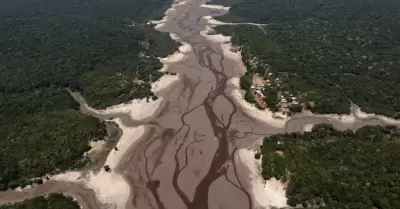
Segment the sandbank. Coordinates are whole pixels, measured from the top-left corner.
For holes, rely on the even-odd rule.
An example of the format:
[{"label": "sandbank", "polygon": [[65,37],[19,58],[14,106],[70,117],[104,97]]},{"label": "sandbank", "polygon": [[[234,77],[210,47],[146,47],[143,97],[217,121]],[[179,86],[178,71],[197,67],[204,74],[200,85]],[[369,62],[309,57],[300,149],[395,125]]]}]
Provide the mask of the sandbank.
[{"label": "sandbank", "polygon": [[252,150],[246,149],[242,149],[237,152],[237,157],[241,162],[241,164],[245,165],[249,172],[249,176],[251,184],[251,192],[256,203],[264,208],[276,207],[281,208],[287,206],[286,201],[287,201],[286,194],[286,188],[285,190],[286,185],[279,181],[273,178],[265,182],[261,174],[261,164],[260,160],[256,161],[254,157],[255,152]]}]

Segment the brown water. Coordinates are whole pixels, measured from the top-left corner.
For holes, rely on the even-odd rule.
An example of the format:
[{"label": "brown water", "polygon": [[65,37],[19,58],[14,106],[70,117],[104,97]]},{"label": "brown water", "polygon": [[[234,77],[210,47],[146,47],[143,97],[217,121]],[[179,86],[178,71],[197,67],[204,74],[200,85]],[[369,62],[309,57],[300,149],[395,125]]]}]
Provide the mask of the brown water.
[{"label": "brown water", "polygon": [[[184,53],[186,57],[180,61],[167,64],[167,71],[177,72],[182,85],[176,85],[174,91],[180,94],[163,93],[164,100],[156,114],[143,120],[134,120],[124,113],[101,113],[85,108],[84,101],[78,94],[74,96],[82,104],[83,112],[104,119],[112,117],[121,118],[124,124],[132,127],[142,124],[146,125],[146,133],[124,156],[117,170],[123,174],[131,187],[131,195],[125,208],[146,209],[253,209],[260,208],[250,192],[251,184],[248,170],[237,157],[237,150],[247,148],[254,148],[263,136],[285,132],[302,131],[305,124],[330,123],[340,129],[355,129],[368,124],[376,125],[389,124],[380,117],[358,118],[352,123],[345,123],[331,116],[301,115],[291,118],[281,127],[251,117],[230,93],[238,87],[226,86],[231,78],[240,76],[244,73],[239,66],[243,66],[242,61],[226,55],[221,42],[209,40],[199,32],[206,30],[207,23],[202,16],[223,14],[225,10],[200,6],[206,1],[198,0],[186,0],[174,6],[175,10],[168,12],[164,24],[156,29],[172,34],[178,42],[190,45],[192,51]],[[9,201],[20,201],[25,198],[56,191],[62,191],[77,197],[79,202],[86,208],[102,208],[93,199],[93,192],[84,189],[78,184],[71,184],[67,187],[64,182],[50,182],[40,187],[34,192],[27,190],[26,197],[20,195],[13,199],[14,192],[0,193],[0,200]],[[58,190],[49,188],[50,184],[57,185]]]}]

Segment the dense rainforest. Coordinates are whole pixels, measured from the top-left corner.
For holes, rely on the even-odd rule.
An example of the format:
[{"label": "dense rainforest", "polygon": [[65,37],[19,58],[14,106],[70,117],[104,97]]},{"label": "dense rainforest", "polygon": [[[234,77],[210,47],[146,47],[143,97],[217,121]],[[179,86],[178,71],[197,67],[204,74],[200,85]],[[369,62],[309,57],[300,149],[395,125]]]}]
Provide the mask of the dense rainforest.
[{"label": "dense rainforest", "polygon": [[0,190],[31,184],[34,177],[39,177],[47,173],[57,172],[82,166],[86,162],[82,158],[84,152],[89,149],[88,140],[101,139],[106,135],[105,124],[94,118],[83,115],[78,111],[78,105],[64,88],[68,88],[79,91],[85,96],[89,104],[97,108],[102,108],[137,98],[142,98],[151,96],[149,83],[156,80],[163,74],[157,71],[162,67],[157,57],[163,57],[175,50],[176,44],[165,34],[155,31],[152,25],[145,24],[150,20],[162,18],[164,10],[170,5],[171,0],[68,0],[56,0],[52,1],[42,0],[0,0],[0,173]]},{"label": "dense rainforest", "polygon": [[149,20],[161,18],[166,7],[172,2],[168,0],[146,1],[132,0],[103,1],[91,0],[87,1],[75,0],[70,1],[58,0],[50,2],[43,0],[18,0],[2,3],[0,10],[0,54],[0,92],[8,94],[25,92],[43,88],[59,87],[68,87],[82,92],[92,106],[103,108],[107,106],[120,103],[135,98],[142,98],[148,96],[150,92],[149,82],[157,80],[162,73],[156,71],[162,67],[157,57],[162,57],[171,53],[175,48],[175,44],[168,35],[155,31],[151,25],[146,24]]},{"label": "dense rainforest", "polygon": [[73,198],[64,196],[64,195],[56,193],[45,196],[41,196],[31,199],[25,201],[20,203],[10,204],[4,205],[0,205],[0,209],[78,209],[82,208],[80,206]]},{"label": "dense rainforest", "polygon": [[[283,134],[265,137],[261,150],[262,156],[262,174],[265,179],[276,178],[287,183],[287,203],[292,207],[298,206],[307,207],[318,206],[318,208],[335,209],[343,209],[347,208],[356,209],[376,208],[381,209],[391,209],[400,208],[400,180],[399,176],[400,170],[400,131],[398,127],[367,126],[354,131],[337,131],[330,125],[322,124],[314,126],[311,132]],[[284,152],[278,156],[277,151]]]},{"label": "dense rainforest", "polygon": [[[264,76],[272,81],[272,85],[267,87],[269,91],[279,92],[283,94],[293,94],[306,108],[318,113],[344,113],[349,112],[350,100],[358,105],[366,112],[373,112],[392,117],[400,117],[400,93],[399,89],[400,69],[400,2],[396,0],[384,0],[378,1],[372,0],[290,0],[216,0],[211,3],[231,6],[231,11],[227,15],[216,18],[224,21],[233,22],[247,22],[260,23],[266,25],[252,25],[218,26],[216,30],[226,35],[233,35],[232,43],[241,49],[243,59],[248,70],[246,76],[242,78],[242,88],[248,90],[251,85],[252,74],[257,73]],[[267,97],[267,103],[272,109],[277,110],[277,95],[273,94]],[[282,81],[278,84],[274,83],[277,77]]]}]

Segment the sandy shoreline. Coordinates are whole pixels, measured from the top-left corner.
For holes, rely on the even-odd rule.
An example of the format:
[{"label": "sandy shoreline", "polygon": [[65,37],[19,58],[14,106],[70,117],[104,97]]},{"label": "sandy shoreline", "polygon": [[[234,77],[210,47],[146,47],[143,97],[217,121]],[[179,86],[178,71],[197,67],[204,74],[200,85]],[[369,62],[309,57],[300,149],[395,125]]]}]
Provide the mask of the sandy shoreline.
[{"label": "sandy shoreline", "polygon": [[[98,174],[90,173],[88,177],[83,181],[87,187],[92,189],[96,192],[97,196],[102,203],[107,204],[114,205],[116,209],[125,209],[127,201],[130,197],[130,187],[123,175],[122,171],[118,170],[118,167],[123,160],[124,155],[131,149],[135,142],[145,134],[145,127],[142,125],[135,127],[129,127],[123,124],[121,120],[117,118],[112,120],[122,129],[122,134],[116,146],[119,151],[113,150],[109,154],[104,165],[107,165],[111,168],[111,172],[105,172],[103,168]],[[120,104],[107,109],[104,111],[112,111],[118,113],[124,112],[129,114],[134,120],[141,120],[154,117],[155,115],[159,114],[160,105],[163,99],[163,95],[171,93],[171,88],[174,88],[179,80],[179,76],[165,75],[152,85],[152,91],[161,98],[155,101],[147,102],[144,100],[137,100],[128,104]]]},{"label": "sandy shoreline", "polygon": [[245,170],[247,169],[250,174],[248,177],[251,179],[251,185],[250,185],[253,196],[258,205],[264,208],[276,207],[278,208],[287,207],[286,200],[287,202],[286,193],[286,185],[279,181],[274,178],[267,181],[265,181],[261,175],[261,160],[256,160],[254,157],[255,152],[253,150],[245,149],[240,149],[236,157],[236,158],[242,162],[243,167],[240,169]]},{"label": "sandy shoreline", "polygon": [[[224,56],[237,61],[234,72],[238,73],[232,77],[228,83],[228,87],[226,91],[230,93],[236,104],[245,112],[253,118],[273,126],[283,128],[286,121],[281,119],[274,118],[272,112],[268,110],[264,111],[259,111],[253,106],[245,101],[241,92],[239,82],[240,76],[244,75],[245,70],[240,52],[233,52],[232,50],[231,37],[220,34],[215,34],[209,35],[209,33],[213,31],[212,27],[218,25],[234,25],[229,23],[223,23],[215,20],[210,16],[203,17],[209,24],[200,34],[205,37],[208,41],[221,44]],[[266,182],[261,177],[254,158],[254,152],[246,149],[242,149],[238,151],[237,158],[242,161],[241,165],[248,165],[247,169],[250,173],[252,193],[256,202],[261,206],[265,208],[273,207],[282,207],[286,206],[285,187],[279,181],[272,179]],[[176,53],[168,58],[172,60],[172,62],[164,62],[164,64],[169,64],[186,59],[184,53]],[[230,8],[216,5],[204,4],[200,7],[205,8],[219,9],[226,13]],[[161,21],[157,23],[156,28],[163,29],[165,21]],[[179,50],[187,53],[189,50],[189,46],[184,45],[186,50]],[[173,7],[168,11],[166,12],[166,16],[174,11]]]},{"label": "sandy shoreline", "polygon": [[[299,120],[306,116],[317,123],[321,121],[336,122],[346,128],[354,123],[372,118],[391,124],[400,124],[400,122],[386,117],[363,113],[359,108],[352,107],[352,115],[315,115],[307,113],[290,118],[278,118],[269,110],[262,111],[258,110],[252,105],[244,100],[239,83],[246,70],[242,60],[240,51],[234,52],[230,37],[219,34],[211,34],[214,26],[221,25],[230,25],[238,23],[224,23],[215,20],[207,14],[215,12],[221,14],[227,13],[230,8],[216,5],[202,4],[198,1],[186,0],[176,0],[172,6],[165,12],[165,16],[162,20],[149,22],[155,25],[155,29],[170,33],[171,38],[177,41],[181,44],[178,51],[160,60],[163,66],[159,71],[179,73],[175,75],[165,75],[152,84],[152,90],[159,99],[148,102],[144,99],[133,100],[127,103],[117,105],[101,110],[91,108],[82,97],[75,92],[70,92],[81,105],[82,112],[105,120],[112,120],[122,129],[123,133],[116,146],[118,151],[112,150],[107,157],[105,164],[110,166],[112,172],[105,172],[103,168],[98,174],[90,173],[85,177],[79,172],[69,172],[51,177],[50,183],[54,181],[75,183],[81,185],[95,193],[99,201],[111,209],[126,209],[128,202],[134,198],[132,193],[133,183],[129,182],[125,170],[119,168],[128,155],[137,155],[132,152],[140,141],[144,143],[151,139],[146,134],[149,124],[163,123],[161,139],[152,146],[146,147],[152,152],[148,158],[145,151],[141,154],[148,160],[153,159],[159,145],[163,150],[158,161],[166,175],[154,172],[159,184],[156,190],[162,190],[165,195],[159,198],[178,208],[167,200],[178,197],[167,189],[173,186],[182,186],[189,197],[194,196],[196,188],[191,188],[188,182],[195,182],[206,175],[208,159],[205,153],[213,151],[213,147],[217,146],[216,137],[211,130],[211,125],[199,119],[207,114],[202,106],[197,113],[195,107],[205,103],[207,94],[217,86],[212,74],[202,66],[183,65],[192,59],[201,59],[204,54],[199,55],[194,48],[203,46],[185,42],[185,38],[192,36],[189,29],[185,31],[172,21],[179,11],[186,9],[187,4],[192,3],[193,7],[197,7],[198,13],[205,14],[200,21],[208,24],[198,26],[198,37],[206,39],[209,49],[217,54],[213,57],[209,56],[209,62],[215,61],[218,54],[222,56],[221,61],[228,60],[220,70],[229,75],[224,91],[234,103],[234,107],[229,108],[228,102],[220,102],[218,108],[242,114],[238,120],[232,113],[231,121],[223,120],[230,117],[226,112],[221,112],[220,124],[224,125],[236,119],[233,130],[244,133],[242,138],[251,139],[255,143],[266,134],[280,133],[286,131],[309,131],[315,123],[305,123],[295,129],[287,130],[289,121]],[[238,150],[232,157],[239,169],[238,181],[248,184],[242,189],[245,194],[247,187],[255,204],[263,208],[278,207],[286,207],[285,186],[275,178],[265,182],[260,174],[260,162],[256,160],[248,142],[238,143],[232,143]],[[168,130],[173,133],[176,124],[192,122],[193,132],[188,131],[187,135],[191,134],[196,141],[184,144],[187,152],[180,155],[177,146],[163,143],[169,139]],[[161,180],[170,174],[166,171],[173,173],[167,161],[163,156],[173,157],[175,153],[177,160],[182,159],[192,172],[183,172],[185,177],[170,185]],[[191,113],[192,109],[194,116],[185,119],[179,115],[179,120],[164,121],[156,117],[163,114]],[[247,122],[251,126],[253,121],[263,129],[272,129],[259,133],[253,132],[253,127],[246,126]],[[193,162],[195,158],[187,157],[191,149],[193,155],[199,153],[198,161],[191,165],[187,162]],[[148,179],[146,186],[149,191],[157,181]],[[231,158],[220,169],[231,168]],[[179,23],[190,28],[192,23],[183,21]],[[205,143],[206,139],[211,138],[215,137],[213,141]],[[197,147],[189,147],[195,143],[202,144]],[[191,98],[191,94],[196,96],[200,98]],[[182,111],[182,107],[186,107],[186,112]],[[171,111],[174,107],[180,111]],[[188,71],[192,67],[197,70]],[[177,165],[178,170],[184,169]],[[189,80],[190,76],[197,78]],[[252,130],[246,133],[247,128]],[[154,132],[152,137],[158,134]],[[147,161],[145,169],[147,172]],[[25,192],[31,190],[21,190]]]},{"label": "sandy shoreline", "polygon": [[109,165],[112,171],[106,172],[103,168],[97,173],[90,172],[83,177],[81,172],[68,172],[49,177],[51,180],[71,182],[83,184],[86,187],[93,190],[96,194],[96,196],[101,203],[115,209],[124,209],[127,201],[130,195],[130,189],[129,185],[125,180],[123,176],[117,168],[123,156],[135,142],[138,139],[146,132],[143,126],[133,128],[124,126],[118,119],[112,120],[117,123],[123,132],[118,144],[117,142],[118,151],[113,149],[109,154],[104,165]]}]

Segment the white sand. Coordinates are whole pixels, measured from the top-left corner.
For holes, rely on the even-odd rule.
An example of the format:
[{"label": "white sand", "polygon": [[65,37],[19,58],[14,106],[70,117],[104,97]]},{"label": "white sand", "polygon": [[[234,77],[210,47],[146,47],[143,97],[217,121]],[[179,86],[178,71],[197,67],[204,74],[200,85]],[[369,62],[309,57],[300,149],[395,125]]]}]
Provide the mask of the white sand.
[{"label": "white sand", "polygon": [[172,88],[174,88],[179,81],[179,76],[175,75],[164,75],[164,76],[160,78],[160,80],[152,84],[152,92],[154,92],[154,94],[158,96],[162,96],[169,92]]},{"label": "white sand", "polygon": [[181,40],[181,38],[176,34],[171,33],[170,35],[169,35],[171,39],[177,41]]},{"label": "white sand", "polygon": [[277,207],[278,208],[282,208],[287,206],[286,190],[285,189],[286,185],[284,185],[281,181],[277,180],[273,178],[265,182],[264,189],[265,195],[269,198],[266,200],[269,206]]},{"label": "white sand", "polygon": [[355,118],[354,116],[350,114],[351,115],[340,115],[339,118],[342,122],[347,123],[354,123],[355,119]]},{"label": "white sand", "polygon": [[160,61],[164,64],[176,64],[180,61],[185,60],[183,59],[187,56],[186,55],[177,51],[178,52],[173,53],[173,54],[168,56],[164,58],[160,58]]},{"label": "white sand", "polygon": [[103,147],[105,143],[105,140],[100,140],[96,141],[91,141],[90,140],[89,145],[91,148],[87,153],[97,152],[101,150],[102,150]]},{"label": "white sand", "polygon": [[114,172],[114,170],[120,161],[123,155],[133,143],[143,135],[145,131],[144,126],[134,127],[136,128],[130,128],[122,125],[118,118],[112,121],[116,122],[123,131],[123,133],[119,141],[116,146],[118,147],[118,151],[112,150],[106,160],[105,165],[109,165],[112,170],[109,172],[105,172],[103,168],[99,173],[95,174],[92,171],[88,176],[82,177],[81,172],[69,172],[56,175],[49,178],[55,180],[73,182],[80,182],[85,184],[89,188],[93,189],[101,202],[105,204],[115,204],[118,209],[125,209],[125,204],[129,197],[130,193],[130,189],[129,185],[123,178],[121,174]]},{"label": "white sand", "polygon": [[307,124],[303,127],[303,131],[306,132],[311,132],[314,125],[315,124]]},{"label": "white sand", "polygon": [[400,120],[397,120],[386,116],[378,115],[374,113],[368,113],[362,112],[361,108],[353,104],[355,109],[354,113],[355,115],[355,117],[362,119],[371,118],[375,117],[387,123],[387,124],[396,125],[400,125]]},{"label": "white sand", "polygon": [[[224,43],[226,44],[222,44],[222,47],[224,55],[225,56],[232,59],[236,60],[239,66],[238,65],[239,69],[242,71],[243,75],[244,73],[246,70],[246,69],[242,61],[242,58],[241,51],[233,52],[232,49],[234,49],[232,43]],[[230,40],[232,38],[228,36]]]},{"label": "white sand", "polygon": [[308,111],[305,111],[302,115],[302,116],[307,115],[309,115],[314,117],[331,118],[339,120],[344,123],[354,123],[356,120],[355,116],[351,114],[346,115],[344,114],[341,115],[337,114],[326,114],[318,115]]},{"label": "white sand", "polygon": [[158,100],[152,101],[151,99],[148,103],[146,99],[135,99],[126,104],[124,103],[110,107],[105,110],[100,110],[106,113],[119,113],[124,112],[129,114],[132,119],[137,120],[142,120],[149,117],[153,115],[161,104],[162,100]]},{"label": "white sand", "polygon": [[[124,179],[121,174],[116,173],[114,170],[120,161],[122,157],[133,144],[137,140],[146,132],[144,126],[140,126],[132,128],[124,126],[119,119],[112,120],[117,123],[123,132],[121,137],[116,146],[119,150],[117,151],[113,149],[109,154],[106,160],[105,165],[109,165],[111,169],[111,172],[105,172],[103,169],[97,174],[90,173],[88,178],[84,182],[87,186],[95,191],[99,199],[102,203],[111,204],[116,204],[117,209],[125,209],[125,204],[129,197],[130,193],[130,188],[128,183]],[[149,111],[155,107],[148,103],[144,103],[139,109],[136,105],[134,110],[129,111],[136,112]],[[146,109],[145,111],[142,109]]]},{"label": "white sand", "polygon": [[71,182],[82,182],[82,176],[80,172],[75,171],[71,171],[69,172],[63,173],[52,176],[50,176],[50,180],[66,181]]},{"label": "white sand", "polygon": [[247,23],[243,22],[235,23],[221,22],[223,21],[216,20],[211,16],[203,16],[204,20],[206,20],[209,25],[213,27],[223,25],[252,25],[260,27],[261,26],[268,26],[268,24],[251,23]]},{"label": "white sand", "polygon": [[211,27],[207,25],[205,28],[205,30],[201,31],[200,32],[201,35],[205,35],[214,33],[215,32],[214,28]]},{"label": "white sand", "polygon": [[229,42],[231,41],[231,37],[229,36],[225,36],[221,34],[207,35],[203,35],[202,33],[202,35],[207,37],[208,40],[219,43],[224,43]]},{"label": "white sand", "polygon": [[228,12],[230,8],[231,7],[227,7],[220,5],[204,4],[200,6],[203,8],[205,8],[215,10],[222,11],[220,10]]},{"label": "white sand", "polygon": [[251,180],[251,192],[255,201],[264,208],[277,207],[279,208],[287,206],[286,202],[287,200],[285,193],[286,193],[285,186],[283,183],[273,178],[265,182],[260,174],[260,159],[258,162],[254,157],[255,152],[251,150],[246,149],[242,149],[238,151],[238,157],[242,162],[248,168],[250,173],[249,177]]},{"label": "white sand", "polygon": [[307,111],[302,115],[308,115],[316,117],[322,117],[326,118],[326,117],[330,118],[337,119],[344,123],[354,123],[357,119],[361,119],[376,118],[388,124],[395,125],[400,125],[400,120],[397,120],[386,116],[378,115],[374,113],[366,113],[361,110],[361,108],[354,104],[353,103],[351,109],[354,111],[349,114],[340,114],[342,115],[336,114],[326,114],[320,115],[312,113],[312,112]]},{"label": "white sand", "polygon": [[[160,99],[153,101],[150,99],[148,103],[146,98],[142,99],[135,99],[127,102],[112,106],[108,107],[105,109],[98,110],[91,107],[84,101],[81,105],[81,109],[84,113],[94,115],[101,115],[105,116],[109,114],[123,113],[129,115],[132,120],[147,120],[156,113],[163,101]],[[76,92],[71,94],[75,97]]]},{"label": "white sand", "polygon": [[140,126],[133,128],[127,127],[122,124],[119,120],[120,119],[114,119],[113,121],[117,123],[122,130],[123,132],[121,137],[118,142],[116,146],[119,150],[117,151],[113,149],[109,154],[106,160],[105,165],[109,165],[111,169],[115,169],[124,153],[126,152],[131,145],[145,133],[145,129],[144,126]]},{"label": "white sand", "polygon": [[96,195],[102,203],[107,204],[115,204],[117,209],[125,209],[125,205],[129,197],[130,193],[130,188],[128,183],[123,179],[122,175],[118,174],[114,172],[106,172],[103,170],[95,175],[92,172],[86,181],[85,179],[86,186],[87,186],[95,191]]},{"label": "white sand", "polygon": [[15,187],[15,191],[22,192],[23,190],[31,188],[31,185],[29,185],[23,188],[20,187],[20,186],[16,188]]},{"label": "white sand", "polygon": [[87,187],[94,190],[99,200],[104,204],[108,204],[115,205],[117,209],[125,209],[125,204],[129,197],[130,193],[130,189],[128,183],[123,179],[122,175],[118,174],[114,172],[106,172],[102,169],[98,174],[94,175],[92,171],[88,176],[82,177],[81,173],[77,172],[69,172],[50,177],[51,180],[65,181],[69,182],[82,183]]},{"label": "white sand", "polygon": [[211,16],[205,16],[204,19],[207,20],[208,24],[215,26],[220,25],[226,25],[230,23],[227,23],[216,20]]},{"label": "white sand", "polygon": [[192,46],[190,44],[186,43],[181,43],[183,44],[179,47],[179,51],[182,53],[188,53],[192,51]]}]

